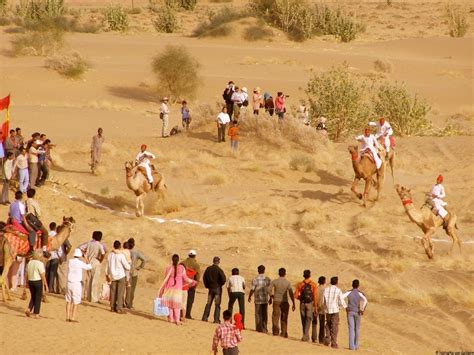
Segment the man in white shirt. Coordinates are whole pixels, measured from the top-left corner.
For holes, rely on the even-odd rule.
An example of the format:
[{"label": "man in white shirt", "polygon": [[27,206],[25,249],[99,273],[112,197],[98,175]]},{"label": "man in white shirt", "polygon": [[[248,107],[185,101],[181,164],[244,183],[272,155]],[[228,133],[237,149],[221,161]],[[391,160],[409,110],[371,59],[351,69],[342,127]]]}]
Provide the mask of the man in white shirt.
[{"label": "man in white shirt", "polygon": [[110,289],[110,300],[111,312],[116,312],[120,314],[126,314],[123,309],[126,281],[126,275],[125,270],[130,271],[131,266],[127,261],[124,254],[120,251],[121,245],[120,241],[115,241],[113,245],[113,249],[108,256],[107,261],[106,273],[107,281],[111,282]]},{"label": "man in white shirt", "polygon": [[85,296],[89,302],[97,303],[99,302],[100,292],[102,284],[101,269],[101,263],[105,256],[105,249],[101,242],[103,234],[101,231],[94,231],[91,240],[83,244],[79,247],[90,262],[92,269],[87,273],[87,277],[85,281]]},{"label": "man in white shirt", "polygon": [[376,139],[375,136],[370,133],[370,128],[366,128],[363,135],[358,135],[355,139],[361,143],[361,147],[359,153],[359,159],[360,159],[364,151],[369,150],[371,152],[375,162],[377,171],[381,166],[382,165],[382,161],[379,156],[378,153],[379,144]]},{"label": "man in white shirt", "polygon": [[235,120],[239,120],[241,108],[245,100],[245,97],[240,88],[236,86],[235,89],[234,93],[232,95],[231,100],[233,103],[233,117]]},{"label": "man in white shirt", "polygon": [[337,339],[338,334],[339,316],[339,310],[342,308],[348,308],[343,298],[342,291],[337,287],[338,281],[338,277],[331,277],[330,284],[324,291],[324,305],[326,314],[326,320],[329,333],[331,340],[331,348],[338,348]]},{"label": "man in white shirt", "polygon": [[442,184],[443,180],[443,175],[438,175],[436,183],[433,187],[431,191],[432,200],[438,215],[446,221],[447,220],[448,212],[444,207],[448,204],[443,200],[446,196],[445,190]]},{"label": "man in white shirt", "polygon": [[352,285],[353,289],[343,294],[343,299],[348,299],[348,307],[346,308],[348,321],[349,331],[349,346],[350,350],[359,350],[360,321],[368,302],[366,296],[358,290],[359,284],[359,280],[353,280]]},{"label": "man in white shirt", "polygon": [[375,134],[376,139],[381,140],[383,143],[387,154],[390,150],[390,146],[391,146],[390,140],[390,136],[394,135],[393,134],[393,130],[390,124],[382,117],[381,116],[378,122],[369,122],[369,126],[374,127],[376,127],[376,136]]},{"label": "man in white shirt", "polygon": [[218,138],[218,142],[225,142],[225,134],[227,125],[230,121],[230,117],[228,113],[227,112],[227,108],[225,105],[217,117]]},{"label": "man in white shirt", "polygon": [[68,261],[68,277],[67,290],[65,298],[67,303],[66,306],[66,321],[71,322],[77,322],[75,318],[76,317],[77,307],[81,302],[82,290],[82,280],[83,270],[91,270],[93,266],[87,263],[87,259],[83,258],[82,250],[78,249],[75,249],[73,254],[74,258]]},{"label": "man in white shirt", "polygon": [[4,205],[6,205],[10,204],[9,199],[9,189],[10,185],[9,184],[12,177],[13,171],[14,153],[11,151],[7,151],[6,155],[6,159],[3,166],[3,185],[1,199],[0,203]]},{"label": "man in white shirt", "polygon": [[168,125],[169,119],[169,113],[170,113],[168,105],[168,97],[163,97],[160,106],[160,119],[162,119],[162,137],[164,138],[169,136],[167,132]]},{"label": "man in white shirt", "polygon": [[34,140],[28,152],[29,170],[29,188],[33,188],[36,184],[36,181],[38,177],[38,161],[39,163],[38,157],[39,153],[38,148],[41,144],[41,140]]},{"label": "man in white shirt", "polygon": [[141,145],[141,150],[137,155],[135,160],[135,164],[140,167],[142,167],[145,169],[147,178],[149,183],[153,184],[152,168],[151,167],[152,163],[151,161],[156,158],[155,155],[145,149],[148,147],[144,144]]},{"label": "man in white shirt", "polygon": [[243,277],[239,275],[239,268],[232,268],[232,276],[229,277],[226,285],[228,292],[229,297],[228,310],[233,314],[233,306],[236,300],[238,301],[239,305],[239,312],[242,316],[242,324],[245,324],[244,319],[245,321],[245,281]]}]

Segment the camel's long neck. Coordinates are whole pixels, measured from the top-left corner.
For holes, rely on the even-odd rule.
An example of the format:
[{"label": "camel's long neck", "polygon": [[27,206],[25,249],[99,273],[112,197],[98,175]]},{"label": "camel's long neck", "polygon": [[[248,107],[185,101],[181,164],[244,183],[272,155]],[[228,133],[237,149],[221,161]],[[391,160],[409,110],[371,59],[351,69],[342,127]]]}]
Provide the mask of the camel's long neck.
[{"label": "camel's long neck", "polygon": [[416,208],[411,200],[402,200],[405,210],[411,221],[417,224],[417,225],[421,225],[423,224],[423,220],[421,211]]},{"label": "camel's long neck", "polygon": [[[55,250],[59,249],[63,244],[69,237],[71,233],[71,227],[68,226],[61,229],[61,230],[56,236],[56,237],[52,239],[55,240],[54,248],[52,244],[52,249]],[[56,246],[56,242],[57,244],[57,248]]]},{"label": "camel's long neck", "polygon": [[135,174],[131,174],[130,177],[127,172],[126,179],[126,183],[128,188],[132,190],[136,190],[140,187],[138,179],[135,178]]},{"label": "camel's long neck", "polygon": [[351,156],[353,168],[355,172],[357,175],[361,175],[360,165],[360,161],[359,161],[357,153],[351,153]]}]

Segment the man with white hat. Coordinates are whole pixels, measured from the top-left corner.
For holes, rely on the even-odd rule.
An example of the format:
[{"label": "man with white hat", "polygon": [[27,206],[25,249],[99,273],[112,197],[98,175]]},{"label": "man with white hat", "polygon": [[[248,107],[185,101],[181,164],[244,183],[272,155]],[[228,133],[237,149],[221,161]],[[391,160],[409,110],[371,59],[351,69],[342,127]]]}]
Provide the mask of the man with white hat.
[{"label": "man with white hat", "polygon": [[76,318],[77,306],[81,303],[82,289],[82,280],[83,270],[92,270],[92,265],[88,263],[87,259],[84,258],[81,250],[77,248],[74,251],[73,255],[73,259],[70,259],[68,263],[68,278],[67,289],[65,298],[67,303],[66,306],[66,321],[71,322],[77,322]]},{"label": "man with white hat", "polygon": [[378,122],[369,122],[369,126],[372,127],[376,127],[376,136],[375,134],[376,139],[382,142],[385,148],[386,153],[388,154],[390,150],[391,146],[390,138],[393,134],[393,130],[390,124],[386,121],[384,117],[380,117]]},{"label": "man with white hat", "polygon": [[238,120],[239,116],[240,118],[241,110],[245,98],[242,90],[238,87],[236,85],[234,93],[232,95],[231,100],[233,103],[233,111],[234,119]]},{"label": "man with white hat", "polygon": [[[198,282],[200,281],[201,273],[200,266],[196,259],[197,254],[196,250],[190,250],[188,253],[188,257],[183,263],[186,269],[186,273],[189,278]],[[188,294],[186,305],[186,312],[185,317],[188,319],[193,319],[191,315],[192,308],[194,301],[197,284],[187,290]]]},{"label": "man with white hat", "polygon": [[167,132],[168,125],[169,119],[169,113],[170,113],[168,105],[168,96],[167,98],[166,96],[162,98],[160,106],[160,118],[162,121],[162,137],[164,138],[170,136]]}]

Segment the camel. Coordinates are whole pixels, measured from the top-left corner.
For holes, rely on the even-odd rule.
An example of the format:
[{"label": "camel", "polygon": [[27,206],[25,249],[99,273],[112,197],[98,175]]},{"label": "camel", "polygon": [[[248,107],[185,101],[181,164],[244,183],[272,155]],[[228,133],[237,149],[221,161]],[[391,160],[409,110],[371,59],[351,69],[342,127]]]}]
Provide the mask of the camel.
[{"label": "camel", "polygon": [[[382,165],[378,171],[377,170],[372,157],[367,153],[363,154],[360,161],[358,157],[358,146],[352,145],[348,147],[348,149],[351,155],[352,163],[355,175],[351,188],[351,190],[358,198],[363,200],[363,206],[366,207],[366,200],[367,200],[372,182],[373,176],[376,175],[377,179],[375,184],[377,188],[377,193],[376,202],[379,198],[381,189],[382,189],[384,181],[385,161],[385,150],[381,151]],[[363,194],[356,192],[357,183],[361,179],[365,180],[365,186]]]},{"label": "camel", "polygon": [[[429,206],[425,204],[418,210],[413,204],[411,190],[397,184],[395,187],[407,214],[410,220],[418,225],[418,227],[422,229],[424,236],[421,241],[422,244],[429,259],[432,259],[434,255],[434,246],[431,238],[438,227],[443,226],[444,222],[442,218],[434,214]],[[461,242],[456,233],[456,223],[457,217],[455,213],[449,210],[449,216],[448,224],[445,230],[447,234],[453,241],[449,254],[451,254],[456,242],[461,252]]]},{"label": "camel", "polygon": [[[2,291],[3,302],[11,300],[7,279],[8,272],[13,261],[17,255],[24,257],[28,255],[29,247],[27,238],[23,238],[12,232],[7,231],[3,231],[0,238],[4,240],[0,244],[3,248],[4,263],[3,264],[4,268],[0,278],[0,283]],[[63,217],[63,222],[55,238],[49,238],[48,247],[49,251],[53,251],[58,250],[69,237],[75,225],[75,221],[73,217]],[[26,289],[24,289],[23,296],[22,298],[26,299]]]},{"label": "camel", "polygon": [[386,155],[386,163],[388,163],[388,166],[389,164],[391,169],[392,183],[396,182],[394,180],[394,173],[395,155],[395,151],[392,146],[392,148]]},{"label": "camel", "polygon": [[164,176],[163,174],[154,171],[154,179],[153,188],[148,182],[145,173],[140,167],[136,166],[131,162],[126,162],[125,165],[126,177],[126,181],[127,187],[135,193],[136,197],[136,216],[140,217],[144,215],[144,204],[143,200],[146,194],[152,191],[159,192],[157,191],[163,192],[166,188]]}]

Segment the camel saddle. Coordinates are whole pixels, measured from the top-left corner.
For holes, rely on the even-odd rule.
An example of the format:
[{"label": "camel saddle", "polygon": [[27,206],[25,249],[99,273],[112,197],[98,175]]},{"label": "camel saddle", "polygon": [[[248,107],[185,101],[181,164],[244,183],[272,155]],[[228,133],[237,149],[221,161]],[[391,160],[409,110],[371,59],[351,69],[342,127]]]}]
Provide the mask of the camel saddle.
[{"label": "camel saddle", "polygon": [[371,150],[367,148],[367,149],[364,150],[361,154],[361,160],[364,156],[366,157],[373,163],[375,164],[375,161]]}]

